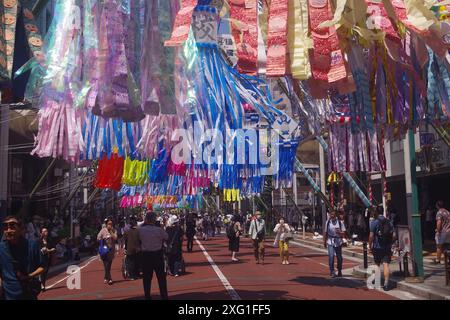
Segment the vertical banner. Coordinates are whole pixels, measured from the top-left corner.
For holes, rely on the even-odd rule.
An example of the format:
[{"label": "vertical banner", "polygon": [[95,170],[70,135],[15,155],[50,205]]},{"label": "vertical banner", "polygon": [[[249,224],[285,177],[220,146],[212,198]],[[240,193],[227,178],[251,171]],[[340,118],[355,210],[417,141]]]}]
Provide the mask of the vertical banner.
[{"label": "vertical banner", "polygon": [[237,49],[238,61],[237,66],[239,72],[245,74],[256,75],[258,70],[257,61],[258,43],[257,4],[257,0],[247,0],[243,1],[235,0],[229,0],[230,8],[230,16],[232,23],[232,33],[235,39]]},{"label": "vertical banner", "polygon": [[175,19],[172,35],[170,39],[165,42],[165,46],[181,46],[187,40],[189,33],[191,25],[192,18],[192,14],[194,9],[197,4],[197,0],[182,0],[180,9]]},{"label": "vertical banner", "polygon": [[287,31],[288,9],[288,0],[271,0],[269,15],[268,38],[267,69],[266,76],[273,77],[279,77],[284,76],[287,72],[286,68],[287,42]]}]

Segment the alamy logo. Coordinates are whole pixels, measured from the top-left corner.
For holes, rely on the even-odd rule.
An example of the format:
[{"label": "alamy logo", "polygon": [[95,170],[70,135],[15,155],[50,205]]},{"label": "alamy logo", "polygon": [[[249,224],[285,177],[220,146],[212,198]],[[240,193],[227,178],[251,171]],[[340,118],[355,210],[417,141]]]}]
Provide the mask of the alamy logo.
[{"label": "alamy logo", "polygon": [[81,290],[81,268],[76,265],[72,265],[68,267],[66,272],[69,276],[67,279],[66,284],[68,289],[71,290]]},{"label": "alamy logo", "polygon": [[251,129],[241,129],[235,130],[229,129],[224,132],[217,129],[205,129],[200,122],[195,122],[193,129],[179,129],[175,130],[172,136],[172,141],[177,142],[172,150],[171,157],[172,162],[176,164],[194,164],[221,165],[225,164],[230,165],[239,164],[260,165],[262,169],[261,175],[271,175],[277,173],[279,165],[278,161],[279,157],[279,135],[275,130]]},{"label": "alamy logo", "polygon": [[366,282],[367,286],[367,288],[372,290],[375,289],[380,289],[381,287],[381,272],[379,267],[375,266],[369,266],[366,271],[368,275]]}]

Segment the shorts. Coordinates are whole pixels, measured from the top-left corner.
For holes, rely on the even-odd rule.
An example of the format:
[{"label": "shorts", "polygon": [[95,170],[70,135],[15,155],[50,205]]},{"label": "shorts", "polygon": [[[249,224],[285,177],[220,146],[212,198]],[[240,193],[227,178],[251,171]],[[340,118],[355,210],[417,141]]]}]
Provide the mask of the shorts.
[{"label": "shorts", "polygon": [[382,263],[387,263],[389,264],[391,262],[392,252],[390,248],[386,249],[373,249],[373,253],[375,264],[379,265]]},{"label": "shorts", "polygon": [[435,238],[436,244],[439,245],[443,245],[450,242],[450,237],[448,232],[442,232],[439,234],[436,233]]}]

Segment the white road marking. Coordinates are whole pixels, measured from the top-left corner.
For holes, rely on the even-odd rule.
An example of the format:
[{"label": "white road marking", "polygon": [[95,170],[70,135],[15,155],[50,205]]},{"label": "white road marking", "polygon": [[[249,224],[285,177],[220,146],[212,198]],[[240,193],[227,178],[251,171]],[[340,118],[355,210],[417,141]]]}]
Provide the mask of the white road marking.
[{"label": "white road marking", "polygon": [[[67,276],[53,284],[49,286],[46,286],[46,289],[50,289],[69,278],[72,275],[67,275]],[[79,269],[81,270],[88,266],[91,262],[96,260],[97,258],[98,260],[98,256],[93,256],[95,257],[92,257],[86,261],[85,265],[84,265]]]},{"label": "white road marking", "polygon": [[213,269],[216,273],[218,277],[227,291],[230,296],[231,296],[232,300],[241,300],[240,296],[238,294],[232,286],[228,280],[217,265],[216,265],[214,261],[203,246],[199,240],[195,237],[196,242],[202,251],[208,261],[211,265]]}]

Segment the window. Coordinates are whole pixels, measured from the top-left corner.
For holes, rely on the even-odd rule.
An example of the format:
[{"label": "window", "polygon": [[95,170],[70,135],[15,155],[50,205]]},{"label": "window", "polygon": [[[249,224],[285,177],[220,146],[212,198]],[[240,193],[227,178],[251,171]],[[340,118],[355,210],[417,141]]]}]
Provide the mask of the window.
[{"label": "window", "polygon": [[13,183],[21,184],[22,182],[22,161],[15,160],[12,166],[12,176],[11,178]]},{"label": "window", "polygon": [[403,151],[403,140],[395,140],[391,142],[391,152],[394,153]]}]

